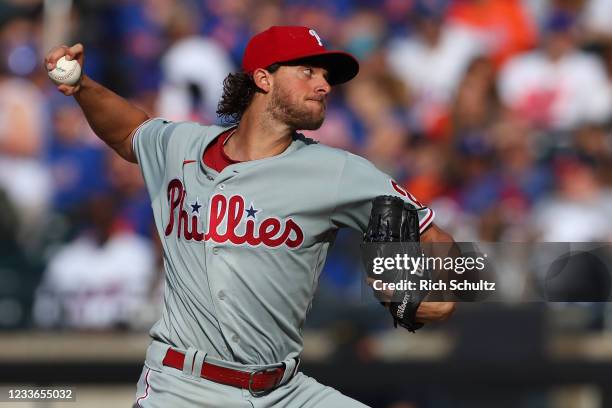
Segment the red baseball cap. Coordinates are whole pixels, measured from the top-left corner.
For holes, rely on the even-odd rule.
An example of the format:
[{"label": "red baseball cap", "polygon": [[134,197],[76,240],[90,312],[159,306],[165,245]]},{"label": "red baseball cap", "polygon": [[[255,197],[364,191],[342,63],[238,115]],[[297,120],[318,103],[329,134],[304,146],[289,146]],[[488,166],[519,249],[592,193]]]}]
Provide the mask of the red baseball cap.
[{"label": "red baseball cap", "polygon": [[339,51],[329,51],[325,48],[319,35],[311,28],[300,26],[273,26],[252,37],[246,47],[242,63],[242,67],[245,72],[251,73],[260,68],[265,68],[275,63],[285,63],[307,58],[312,58],[322,64],[329,72],[328,82],[332,85],[346,82],[356,76],[359,70],[359,65],[356,59],[350,54]]}]

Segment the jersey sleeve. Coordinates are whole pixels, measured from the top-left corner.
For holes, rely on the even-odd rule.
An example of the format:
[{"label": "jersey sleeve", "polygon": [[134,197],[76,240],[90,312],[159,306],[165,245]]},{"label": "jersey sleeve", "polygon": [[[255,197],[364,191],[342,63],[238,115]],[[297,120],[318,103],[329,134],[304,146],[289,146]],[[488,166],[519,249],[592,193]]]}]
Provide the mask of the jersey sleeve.
[{"label": "jersey sleeve", "polygon": [[170,138],[175,127],[173,122],[159,118],[150,119],[139,126],[135,132],[132,141],[133,149],[143,176],[151,201],[155,198],[159,191],[163,182],[166,163],[166,155]]},{"label": "jersey sleeve", "polygon": [[434,218],[433,210],[423,205],[411,194],[397,183],[388,175],[378,169],[370,161],[347,152],[346,162],[340,176],[336,198],[336,206],[331,217],[331,222],[337,227],[348,227],[362,232],[366,231],[372,207],[372,200],[376,197],[382,195],[391,195],[396,196],[418,208],[420,232],[422,233],[432,222]]}]

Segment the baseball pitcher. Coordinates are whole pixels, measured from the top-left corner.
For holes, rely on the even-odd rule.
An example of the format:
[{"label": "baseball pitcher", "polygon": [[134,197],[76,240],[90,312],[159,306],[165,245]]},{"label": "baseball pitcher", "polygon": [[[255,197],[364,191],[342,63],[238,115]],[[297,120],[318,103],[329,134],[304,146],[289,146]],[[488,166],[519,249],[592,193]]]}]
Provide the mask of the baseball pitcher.
[{"label": "baseball pitcher", "polygon": [[[162,316],[150,331],[152,339],[138,386],[135,407],[361,407],[365,406],[299,372],[303,327],[325,259],[339,228],[349,227],[366,233],[376,196],[392,196],[395,200],[377,200],[382,205],[405,203],[415,210],[414,228],[422,241],[452,242],[452,238],[433,224],[434,214],[390,178],[361,157],[313,142],[296,131],[318,129],[324,120],[328,96],[333,86],[351,80],[359,71],[358,61],[348,53],[327,50],[316,31],[306,27],[274,26],[254,36],[247,45],[241,71],[227,75],[217,113],[235,124],[223,127],[153,118],[83,73],[76,85],[59,84],[58,91],[75,97],[94,132],[123,158],[140,166],[151,200],[157,230],[163,247],[166,284]],[[405,294],[384,302],[396,323],[413,330],[430,321],[445,319],[455,308],[452,302],[431,302]],[[45,58],[46,69],[51,70],[62,56],[83,65],[84,47],[80,44],[53,48]],[[393,306],[395,298],[404,302],[399,308]]]}]

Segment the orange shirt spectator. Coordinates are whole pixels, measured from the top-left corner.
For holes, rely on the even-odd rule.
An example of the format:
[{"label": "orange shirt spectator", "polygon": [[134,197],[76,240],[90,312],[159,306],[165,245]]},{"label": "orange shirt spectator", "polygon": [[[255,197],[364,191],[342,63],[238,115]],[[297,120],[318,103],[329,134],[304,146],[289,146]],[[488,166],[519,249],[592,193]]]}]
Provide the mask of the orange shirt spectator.
[{"label": "orange shirt spectator", "polygon": [[520,0],[459,0],[452,3],[448,12],[448,20],[473,30],[479,35],[487,46],[489,53],[496,67],[500,66],[510,57],[520,52],[531,48],[536,44],[537,32],[534,22]]}]

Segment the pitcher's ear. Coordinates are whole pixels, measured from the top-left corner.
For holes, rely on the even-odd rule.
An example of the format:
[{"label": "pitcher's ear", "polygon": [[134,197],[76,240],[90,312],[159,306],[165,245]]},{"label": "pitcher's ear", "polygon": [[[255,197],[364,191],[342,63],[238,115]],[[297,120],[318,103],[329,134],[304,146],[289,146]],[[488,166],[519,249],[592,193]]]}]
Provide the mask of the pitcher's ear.
[{"label": "pitcher's ear", "polygon": [[272,74],[268,71],[262,68],[259,68],[254,71],[253,75],[253,79],[256,86],[265,92],[269,92],[271,88],[272,81]]}]

